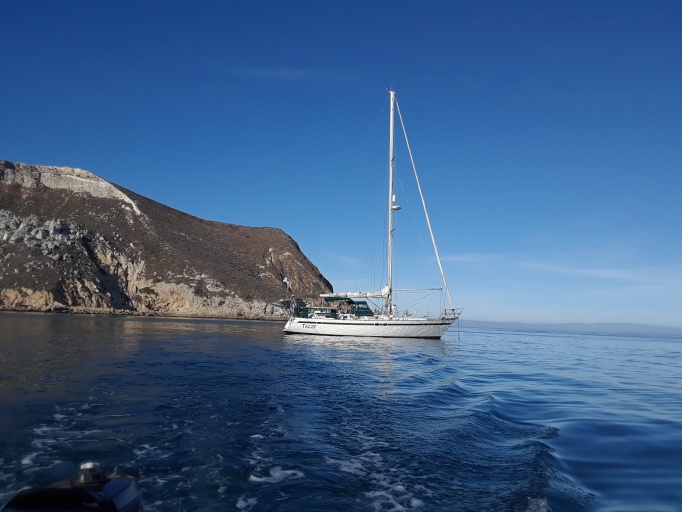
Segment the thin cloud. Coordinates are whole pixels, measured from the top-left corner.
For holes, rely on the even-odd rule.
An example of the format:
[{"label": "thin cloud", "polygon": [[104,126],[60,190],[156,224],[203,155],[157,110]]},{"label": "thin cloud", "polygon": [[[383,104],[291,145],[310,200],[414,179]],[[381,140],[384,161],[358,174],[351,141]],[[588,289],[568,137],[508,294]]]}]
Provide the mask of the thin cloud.
[{"label": "thin cloud", "polygon": [[629,268],[608,268],[576,266],[539,261],[521,261],[516,263],[524,267],[547,272],[578,276],[592,278],[631,281],[639,281],[641,274],[637,270]]},{"label": "thin cloud", "polygon": [[625,288],[633,292],[638,290],[640,294],[655,295],[670,295],[678,297],[682,288],[682,269],[675,266],[646,266],[636,265],[630,266],[608,267],[569,265],[537,261],[523,261],[516,264],[535,270],[595,280],[596,281],[617,283],[621,294]]},{"label": "thin cloud", "polygon": [[[521,254],[481,253],[449,254],[442,259],[447,262],[467,266],[471,268],[479,268],[497,269],[501,271],[517,268],[524,268],[532,271],[597,280],[614,281],[619,281],[624,284],[648,286],[652,285],[668,287],[672,283],[682,285],[682,269],[677,266],[663,265],[652,266],[646,265],[628,264],[625,260],[627,256],[620,253],[596,254],[588,253],[558,254],[556,259],[546,255],[541,259],[533,259]],[[604,264],[614,260],[619,261],[619,264]],[[568,259],[570,263],[564,263]],[[560,264],[558,259],[563,260]]]},{"label": "thin cloud", "polygon": [[327,256],[329,258],[335,261],[335,266],[340,266],[344,267],[357,268],[362,267],[366,262],[359,258],[327,250],[323,251]]}]

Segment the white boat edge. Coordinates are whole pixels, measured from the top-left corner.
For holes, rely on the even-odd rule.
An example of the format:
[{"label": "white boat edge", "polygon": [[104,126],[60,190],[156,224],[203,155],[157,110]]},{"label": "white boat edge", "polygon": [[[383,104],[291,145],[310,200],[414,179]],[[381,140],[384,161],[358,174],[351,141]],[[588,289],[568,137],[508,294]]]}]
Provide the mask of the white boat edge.
[{"label": "white boat edge", "polygon": [[374,317],[350,319],[324,318],[312,318],[290,317],[284,328],[284,332],[288,334],[309,334],[331,336],[384,337],[391,338],[423,338],[440,339],[452,324],[456,321],[457,317],[451,317],[435,319],[408,317],[404,318],[386,318]]}]

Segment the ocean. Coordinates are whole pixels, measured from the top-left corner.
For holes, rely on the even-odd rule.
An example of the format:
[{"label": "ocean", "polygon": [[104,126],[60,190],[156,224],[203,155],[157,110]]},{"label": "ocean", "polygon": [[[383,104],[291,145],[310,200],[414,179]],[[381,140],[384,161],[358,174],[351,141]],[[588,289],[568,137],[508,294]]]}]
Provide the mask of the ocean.
[{"label": "ocean", "polygon": [[353,339],[284,335],[279,323],[37,314],[0,313],[0,507],[24,486],[43,486],[72,476],[82,461],[97,461],[108,470],[138,477],[147,511],[239,510],[320,511],[376,510],[459,511],[682,511],[682,338],[515,331],[451,328],[443,340]]}]

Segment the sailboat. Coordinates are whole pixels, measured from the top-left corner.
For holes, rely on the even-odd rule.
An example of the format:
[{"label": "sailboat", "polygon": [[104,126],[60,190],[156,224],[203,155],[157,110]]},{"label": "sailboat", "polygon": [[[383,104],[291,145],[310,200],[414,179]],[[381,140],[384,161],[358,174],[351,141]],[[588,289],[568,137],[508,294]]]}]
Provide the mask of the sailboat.
[{"label": "sailboat", "polygon": [[[290,316],[284,328],[284,333],[295,334],[312,334],[316,335],[407,338],[441,338],[447,330],[461,315],[463,309],[454,307],[441,262],[413,158],[406,134],[405,139],[415,175],[426,219],[450,308],[446,308],[437,316],[412,316],[406,312],[401,315],[394,304],[393,271],[393,214],[401,208],[395,203],[394,184],[394,172],[395,152],[394,145],[395,115],[396,109],[405,132],[395,90],[390,90],[389,146],[388,227],[387,283],[381,290],[373,292],[350,292],[322,294],[320,296],[328,306],[317,306],[301,299],[292,298],[283,300],[282,303]],[[372,299],[383,300],[383,308],[373,310],[367,302]],[[330,304],[340,305],[335,307]]]}]

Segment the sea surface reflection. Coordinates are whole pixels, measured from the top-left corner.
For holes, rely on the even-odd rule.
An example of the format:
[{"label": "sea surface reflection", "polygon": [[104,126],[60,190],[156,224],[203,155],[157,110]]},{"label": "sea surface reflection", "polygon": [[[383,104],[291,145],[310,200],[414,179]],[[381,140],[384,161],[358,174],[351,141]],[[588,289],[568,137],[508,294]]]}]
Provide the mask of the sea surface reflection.
[{"label": "sea surface reflection", "polygon": [[0,313],[0,504],[25,485],[38,486],[69,477],[80,462],[95,459],[110,469],[139,477],[148,510],[459,510],[464,511],[675,510],[682,501],[682,481],[678,461],[682,459],[682,387],[678,378],[682,339],[472,330],[447,333],[444,340],[355,339],[284,335],[278,323]]}]

